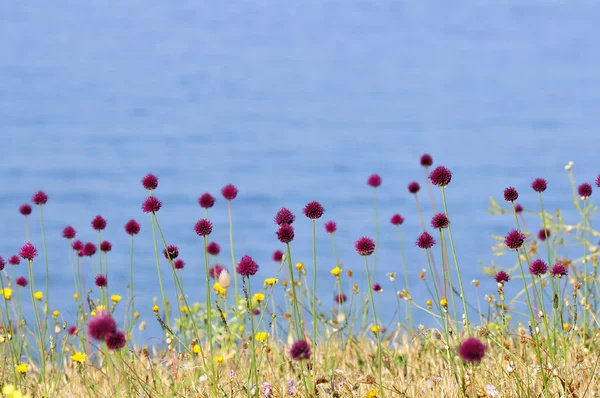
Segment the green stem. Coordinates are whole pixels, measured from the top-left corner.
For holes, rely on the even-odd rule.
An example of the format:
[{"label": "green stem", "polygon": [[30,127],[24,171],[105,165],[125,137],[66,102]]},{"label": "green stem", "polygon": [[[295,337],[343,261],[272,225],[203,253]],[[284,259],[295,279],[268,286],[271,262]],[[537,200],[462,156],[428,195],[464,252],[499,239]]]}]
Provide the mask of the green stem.
[{"label": "green stem", "polygon": [[[232,216],[231,201],[228,201],[229,228],[230,249],[231,253],[233,271],[236,267],[234,251],[233,236],[233,229]],[[235,286],[234,302],[237,303],[238,291],[239,293],[238,286],[238,282],[237,273],[233,272],[234,276],[234,288]]]},{"label": "green stem", "polygon": [[[376,311],[376,307],[373,298],[372,288],[369,288],[369,299],[371,303],[375,325],[379,328],[376,334],[377,341],[378,345],[378,363],[379,385],[382,398],[384,397],[384,390],[382,380],[382,356],[381,333],[381,329],[379,325],[377,316]],[[364,257],[369,287],[371,287],[371,278],[369,268],[368,260],[367,256],[362,256]]]},{"label": "green stem", "polygon": [[317,276],[317,270],[316,247],[316,223],[314,219],[312,221],[312,230],[313,238],[312,242],[313,254],[313,272],[312,301],[313,323],[313,344],[315,348],[315,353],[313,353],[313,373],[316,374],[316,363],[317,331],[317,298],[316,294]]}]

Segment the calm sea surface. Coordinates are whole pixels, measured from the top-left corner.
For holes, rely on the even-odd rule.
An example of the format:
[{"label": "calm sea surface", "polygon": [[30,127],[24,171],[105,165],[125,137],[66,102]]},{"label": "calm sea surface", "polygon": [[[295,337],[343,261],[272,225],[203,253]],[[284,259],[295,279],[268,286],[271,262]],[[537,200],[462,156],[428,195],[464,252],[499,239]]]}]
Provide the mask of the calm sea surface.
[{"label": "calm sea surface", "polygon": [[[274,235],[273,215],[282,205],[297,213],[293,260],[312,264],[310,223],[300,212],[308,201],[319,200],[327,210],[318,224],[318,287],[325,306],[331,305],[334,257],[323,223],[330,218],[338,223],[337,244],[343,265],[359,273],[364,264],[352,246],[361,235],[374,236],[373,191],[365,182],[374,171],[384,178],[378,191],[381,233],[376,279],[385,289],[378,297],[384,317],[391,319],[396,298],[386,272],[402,272],[396,233],[387,220],[397,211],[407,218],[403,228],[412,292],[422,302],[428,294],[417,273],[427,266],[424,255],[413,244],[421,228],[413,199],[405,187],[414,179],[424,184],[425,173],[418,163],[421,153],[432,153],[436,165],[444,164],[455,174],[446,194],[455,242],[465,281],[482,279],[482,293],[494,293],[494,283],[482,273],[480,264],[492,261],[492,234],[504,235],[513,225],[509,217],[492,217],[486,213],[490,194],[500,200],[504,188],[510,184],[521,190],[521,204],[534,210],[538,200],[527,185],[538,175],[550,181],[545,197],[548,209],[571,207],[569,182],[562,167],[573,159],[578,182],[591,181],[600,170],[598,158],[600,115],[600,7],[595,2],[511,1],[464,6],[440,2],[377,1],[237,2],[84,2],[71,0],[60,3],[4,1],[0,11],[0,143],[2,164],[0,198],[0,253],[6,260],[25,242],[24,221],[17,208],[41,188],[51,197],[44,210],[50,260],[51,306],[61,309],[68,324],[74,321],[73,287],[66,242],[59,236],[65,224],[73,224],[81,240],[97,240],[89,222],[99,213],[109,221],[104,237],[111,241],[110,291],[125,296],[129,264],[129,239],[122,227],[132,217],[143,225],[135,249],[137,303],[154,336],[160,334],[150,311],[153,297],[159,294],[149,217],[139,209],[146,194],[138,181],[149,171],[161,177],[156,195],[165,203],[158,216],[169,243],[178,245],[187,265],[183,273],[190,300],[204,300],[202,241],[192,227],[204,214],[195,201],[206,190],[219,198],[210,215],[216,225],[210,239],[222,244],[221,261],[231,269],[226,201],[220,197],[220,187],[233,182],[240,190],[233,204],[235,255],[251,254],[261,267],[256,279],[274,276],[278,266],[270,259],[274,250],[283,248]],[[32,242],[42,250],[38,215],[31,218]],[[43,286],[43,258],[34,263],[37,286]],[[433,212],[425,189],[420,197],[428,220]],[[513,258],[495,259],[500,266],[513,266]],[[26,266],[19,265],[17,275],[26,275]],[[531,217],[529,225],[537,230],[539,224]],[[165,285],[173,289],[168,272]]]}]

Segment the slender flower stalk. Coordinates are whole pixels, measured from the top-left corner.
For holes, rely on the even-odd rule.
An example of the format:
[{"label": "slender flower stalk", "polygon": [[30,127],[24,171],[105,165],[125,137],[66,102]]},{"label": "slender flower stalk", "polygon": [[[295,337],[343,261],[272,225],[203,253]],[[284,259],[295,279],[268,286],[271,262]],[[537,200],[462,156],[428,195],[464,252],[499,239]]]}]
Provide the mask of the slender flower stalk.
[{"label": "slender flower stalk", "polygon": [[433,191],[431,182],[428,178],[429,174],[429,167],[432,166],[433,162],[432,156],[426,153],[421,156],[420,163],[422,167],[424,167],[427,186],[434,213],[437,213]]},{"label": "slender flower stalk", "polygon": [[369,178],[367,182],[374,190],[374,205],[375,227],[375,231],[376,237],[375,242],[376,246],[373,259],[373,272],[376,273],[377,259],[377,251],[379,243],[379,220],[378,216],[377,195],[377,188],[381,185],[382,181],[381,177],[377,174],[372,174]]}]

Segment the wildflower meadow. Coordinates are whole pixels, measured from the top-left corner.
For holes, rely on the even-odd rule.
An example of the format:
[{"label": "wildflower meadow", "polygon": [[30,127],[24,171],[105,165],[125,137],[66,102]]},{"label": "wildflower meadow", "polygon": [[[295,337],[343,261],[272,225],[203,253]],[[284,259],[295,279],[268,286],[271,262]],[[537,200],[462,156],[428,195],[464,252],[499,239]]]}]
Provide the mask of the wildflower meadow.
[{"label": "wildflower meadow", "polygon": [[[436,166],[428,153],[419,158],[426,178],[414,180],[401,193],[414,198],[414,207],[397,209],[396,214],[381,214],[378,203],[385,175],[361,176],[355,190],[372,190],[374,201],[363,210],[373,215],[373,228],[349,242],[336,239],[339,220],[328,220],[327,211],[317,198],[298,209],[281,208],[276,214],[252,215],[273,220],[273,241],[282,245],[268,260],[236,250],[236,219],[247,216],[236,211],[236,198],[245,193],[233,185],[225,185],[218,194],[198,193],[201,216],[180,227],[196,240],[202,265],[198,270],[186,263],[161,223],[161,209],[171,204],[161,200],[159,176],[148,173],[137,187],[141,209],[121,229],[119,243],[106,240],[104,231],[111,222],[100,215],[75,225],[63,225],[64,259],[48,259],[46,223],[61,217],[53,212],[53,198],[40,189],[13,210],[23,215],[23,244],[0,258],[0,386],[4,397],[434,397],[591,397],[600,395],[600,381],[596,374],[600,358],[598,249],[600,232],[592,228],[597,209],[592,200],[594,186],[600,188],[600,174],[595,181],[576,183],[572,163],[566,164],[566,176],[550,171],[548,176],[531,176],[529,185],[515,186],[507,179],[504,192],[490,192],[489,217],[502,217],[507,228],[491,248],[495,261],[481,265],[481,275],[493,282],[495,289],[480,292],[481,280],[467,280],[454,242],[470,237],[452,235],[454,204],[446,200],[446,192],[452,189],[452,166]],[[136,260],[136,243],[141,239],[152,241],[154,264],[144,264],[145,273],[152,269],[160,288],[151,308],[142,309],[135,294],[145,287],[135,281],[140,265]],[[383,234],[397,239],[397,268],[387,274],[378,268],[377,251]],[[569,178],[573,191],[564,193],[564,209],[545,208],[545,193],[557,178]],[[116,283],[112,270],[113,242],[116,250],[127,250],[129,279]],[[218,243],[211,239],[215,212],[225,212],[229,220],[229,241]],[[56,286],[49,283],[55,261],[69,265],[73,275],[71,286]],[[151,323],[162,331],[159,340],[135,340],[135,332],[146,329]],[[310,241],[313,258],[296,258],[295,245],[299,239]],[[419,233],[402,229],[406,218],[419,219]],[[355,247],[354,259],[337,256],[340,245]],[[297,236],[294,229],[299,222],[310,226],[311,236]],[[187,273],[202,275],[202,287],[185,283]],[[64,303],[54,297],[57,290],[69,291],[73,302]],[[420,264],[406,263],[406,251],[419,251]],[[524,197],[532,197],[538,206],[527,208],[518,203]],[[269,260],[269,276],[259,279],[257,272]],[[317,245],[317,236],[330,236],[331,246]],[[386,295],[392,296],[396,307],[380,304]],[[425,286],[426,296],[412,294],[418,285]],[[96,237],[91,241],[80,240],[82,230]],[[325,252],[336,259],[334,264],[320,260]],[[147,218],[152,228],[142,229],[140,219]],[[434,212],[423,212],[424,200]],[[322,269],[328,270],[327,278],[317,276]],[[64,309],[75,303],[75,314]],[[383,320],[397,313],[392,324]]]}]

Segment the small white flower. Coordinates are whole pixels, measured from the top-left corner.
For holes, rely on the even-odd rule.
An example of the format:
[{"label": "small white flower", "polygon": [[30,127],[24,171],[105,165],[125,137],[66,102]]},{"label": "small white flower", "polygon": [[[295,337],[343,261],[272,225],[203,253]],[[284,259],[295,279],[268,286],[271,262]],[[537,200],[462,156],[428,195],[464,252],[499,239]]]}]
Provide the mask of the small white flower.
[{"label": "small white flower", "polygon": [[486,394],[490,397],[497,397],[501,394],[500,393],[496,388],[494,385],[488,384],[486,386]]}]

